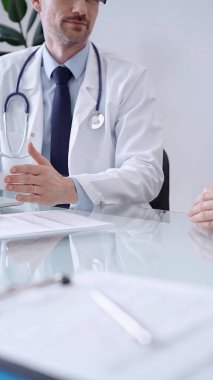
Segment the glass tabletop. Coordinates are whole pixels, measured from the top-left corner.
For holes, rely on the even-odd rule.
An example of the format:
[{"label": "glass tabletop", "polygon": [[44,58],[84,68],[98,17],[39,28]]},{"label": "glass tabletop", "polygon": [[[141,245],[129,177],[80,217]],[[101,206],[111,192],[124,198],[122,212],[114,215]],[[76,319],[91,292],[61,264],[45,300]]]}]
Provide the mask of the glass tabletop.
[{"label": "glass tabletop", "polygon": [[[76,274],[89,272],[116,273],[126,276],[131,275],[143,278],[150,278],[164,280],[174,283],[202,285],[213,287],[213,236],[212,232],[196,228],[189,220],[186,214],[181,213],[158,211],[138,206],[112,206],[96,207],[91,211],[66,210],[65,212],[82,215],[102,221],[112,222],[110,228],[65,234],[58,234],[50,236],[28,238],[15,240],[9,239],[1,241],[0,264],[0,292],[4,293],[8,287],[20,287],[53,278],[55,274],[60,273],[72,277]],[[212,329],[211,320],[192,334],[187,334],[176,340],[171,344],[147,351],[143,357],[140,349],[136,344],[132,352],[137,352],[131,368],[131,361],[128,357],[125,369],[136,373],[151,373],[153,377],[143,376],[147,378],[193,380],[204,379],[208,380],[212,379],[213,370],[212,365]],[[87,362],[88,352],[83,360],[82,347],[80,344],[79,358],[81,365],[77,368],[74,363],[70,364],[70,355],[68,361],[71,370],[76,369],[83,379],[84,367],[83,363]],[[26,205],[1,209],[2,214],[15,213],[32,210]],[[95,364],[94,371],[99,372],[96,355],[93,359]],[[129,347],[133,342],[125,335]],[[113,329],[117,327],[107,319]],[[136,376],[124,378],[142,378]],[[91,347],[89,342],[89,353]]]},{"label": "glass tabletop", "polygon": [[[0,291],[10,286],[22,286],[34,281],[40,281],[53,276],[57,273],[62,273],[71,277],[76,273],[81,273],[86,271],[99,272],[109,272],[155,278],[194,284],[213,286],[213,233],[197,228],[191,224],[186,214],[149,209],[139,205],[133,206],[111,206],[95,207],[92,212],[85,211],[69,210],[65,212],[75,213],[113,223],[112,227],[106,229],[68,234],[13,240],[2,240],[0,256]],[[1,213],[24,212],[26,205],[1,209]]]}]

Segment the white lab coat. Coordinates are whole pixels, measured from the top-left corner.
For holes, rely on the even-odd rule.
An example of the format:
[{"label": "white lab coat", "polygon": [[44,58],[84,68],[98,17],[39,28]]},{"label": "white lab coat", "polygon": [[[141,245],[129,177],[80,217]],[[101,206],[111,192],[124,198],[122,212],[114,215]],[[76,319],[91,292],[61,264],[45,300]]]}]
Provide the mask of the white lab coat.
[{"label": "white lab coat", "polygon": [[[155,117],[155,97],[149,84],[148,74],[146,69],[137,64],[122,60],[113,54],[99,50],[102,63],[103,90],[100,108],[105,117],[105,122],[103,126],[96,130],[91,129],[90,120],[94,114],[97,100],[98,88],[97,59],[91,45],[84,80],[81,86],[74,111],[69,148],[69,175],[77,179],[94,204],[123,204],[146,203],[155,198],[159,192],[163,181],[162,164],[162,130]],[[40,72],[42,53],[42,46],[27,66],[23,75],[20,85],[20,91],[26,95],[31,103],[28,138],[41,153],[43,136],[43,102]],[[30,48],[1,57],[0,62],[0,104],[2,112],[5,100],[10,93],[15,91],[18,75],[23,64],[34,48]],[[12,146],[18,146],[22,138],[24,121],[23,114],[23,107],[18,99],[9,106],[8,121],[9,136]],[[32,164],[32,158],[26,158],[22,160],[2,158],[2,169],[4,173],[8,172],[12,165],[24,162]],[[9,153],[7,143],[2,131],[3,127],[2,114],[0,120],[0,143],[2,151]]]}]

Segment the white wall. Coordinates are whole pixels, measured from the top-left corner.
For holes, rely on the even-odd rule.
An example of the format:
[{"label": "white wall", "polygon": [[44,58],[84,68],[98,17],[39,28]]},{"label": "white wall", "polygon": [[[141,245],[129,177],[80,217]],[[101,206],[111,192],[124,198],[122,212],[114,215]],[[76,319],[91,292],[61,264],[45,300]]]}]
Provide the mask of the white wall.
[{"label": "white wall", "polygon": [[213,142],[213,0],[108,0],[108,4],[101,7],[99,18],[93,34],[93,41],[99,45],[116,52],[125,57],[144,63],[149,67],[156,90],[159,103],[160,116],[164,127],[165,147],[169,155],[171,167],[171,209],[180,211],[188,209],[196,196],[204,186],[213,184],[213,156],[211,147]]},{"label": "white wall", "polygon": [[161,119],[164,126],[165,146],[170,158],[171,168],[171,209],[180,211],[188,209],[196,196],[204,186],[213,184],[213,155],[212,151],[213,139],[213,0],[108,0],[107,6],[102,7],[100,17],[96,27],[93,40],[99,44],[122,55],[144,63],[149,67],[157,92],[159,103]]}]

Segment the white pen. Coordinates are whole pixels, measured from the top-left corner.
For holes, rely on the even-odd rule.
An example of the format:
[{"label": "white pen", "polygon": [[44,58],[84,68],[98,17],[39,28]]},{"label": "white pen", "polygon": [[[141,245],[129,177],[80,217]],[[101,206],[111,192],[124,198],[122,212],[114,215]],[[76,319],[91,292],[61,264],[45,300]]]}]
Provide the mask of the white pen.
[{"label": "white pen", "polygon": [[122,308],[119,306],[107,296],[100,291],[95,289],[90,292],[90,296],[95,303],[99,306],[115,321],[133,338],[140,344],[145,346],[149,345],[153,343],[153,337],[151,332],[133,317]]}]

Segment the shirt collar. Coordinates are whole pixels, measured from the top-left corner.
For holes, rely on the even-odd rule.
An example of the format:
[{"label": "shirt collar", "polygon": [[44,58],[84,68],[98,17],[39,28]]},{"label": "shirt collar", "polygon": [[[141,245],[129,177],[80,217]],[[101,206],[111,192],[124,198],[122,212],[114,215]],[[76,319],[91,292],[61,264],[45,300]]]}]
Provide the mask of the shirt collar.
[{"label": "shirt collar", "polygon": [[[66,62],[62,65],[67,67],[72,73],[76,80],[77,79],[82,75],[85,70],[88,56],[89,52],[89,42],[85,47],[72,57],[66,61]],[[44,45],[42,61],[42,65],[48,78],[51,79],[52,72],[53,72],[55,68],[59,66],[59,65],[51,55],[48,50],[46,46],[47,45]]]}]

